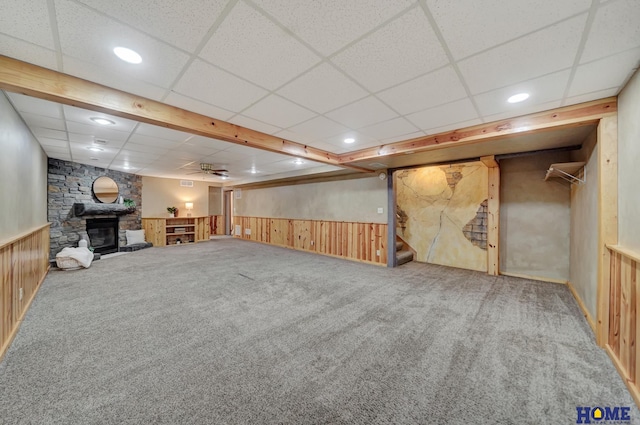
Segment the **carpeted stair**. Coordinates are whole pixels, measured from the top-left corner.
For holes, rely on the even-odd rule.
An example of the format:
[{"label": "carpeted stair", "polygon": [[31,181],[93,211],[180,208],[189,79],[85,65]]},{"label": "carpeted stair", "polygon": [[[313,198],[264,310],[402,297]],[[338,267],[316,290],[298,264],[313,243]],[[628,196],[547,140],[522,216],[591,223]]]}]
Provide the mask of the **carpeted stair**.
[{"label": "carpeted stair", "polygon": [[413,253],[410,249],[405,249],[404,242],[400,241],[396,241],[396,251],[397,267],[413,260]]}]

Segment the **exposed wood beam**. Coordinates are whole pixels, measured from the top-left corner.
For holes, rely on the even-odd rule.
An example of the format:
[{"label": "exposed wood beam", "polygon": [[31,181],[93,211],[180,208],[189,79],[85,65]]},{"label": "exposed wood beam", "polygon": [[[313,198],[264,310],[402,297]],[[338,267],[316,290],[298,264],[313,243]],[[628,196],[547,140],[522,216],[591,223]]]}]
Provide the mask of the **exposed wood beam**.
[{"label": "exposed wood beam", "polygon": [[121,91],[55,71],[0,55],[0,89],[23,94],[47,100],[113,115],[150,124],[156,125],[259,149],[302,158],[322,163],[368,172],[372,170],[341,163],[339,155],[256,131],[152,100]]},{"label": "exposed wood beam", "polygon": [[488,187],[487,242],[487,271],[489,275],[499,275],[499,252],[500,248],[499,244],[500,210],[500,168],[497,166],[488,167]]},{"label": "exposed wood beam", "polygon": [[615,97],[604,99],[514,118],[465,128],[453,131],[408,140],[387,145],[369,148],[340,155],[340,161],[345,164],[366,160],[375,160],[384,157],[445,148],[455,145],[464,145],[480,143],[489,140],[494,140],[516,134],[533,133],[561,127],[577,126],[597,123],[601,118],[615,115],[617,111],[617,101]]},{"label": "exposed wood beam", "polygon": [[489,168],[496,167],[500,166],[499,165],[495,158],[496,157],[492,155],[490,156],[486,156],[480,157],[480,161],[486,166]]}]

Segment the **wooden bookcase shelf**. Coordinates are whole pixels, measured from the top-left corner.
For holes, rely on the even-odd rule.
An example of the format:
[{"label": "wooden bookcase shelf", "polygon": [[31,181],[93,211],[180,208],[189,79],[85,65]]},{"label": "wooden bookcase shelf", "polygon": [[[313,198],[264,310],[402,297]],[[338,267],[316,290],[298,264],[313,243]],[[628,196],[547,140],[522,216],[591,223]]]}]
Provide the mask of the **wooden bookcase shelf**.
[{"label": "wooden bookcase shelf", "polygon": [[202,217],[186,217],[164,218],[142,218],[142,226],[145,231],[145,237],[148,242],[152,242],[154,246],[181,245],[199,242],[209,239],[210,232],[209,225],[209,217],[204,216]]}]

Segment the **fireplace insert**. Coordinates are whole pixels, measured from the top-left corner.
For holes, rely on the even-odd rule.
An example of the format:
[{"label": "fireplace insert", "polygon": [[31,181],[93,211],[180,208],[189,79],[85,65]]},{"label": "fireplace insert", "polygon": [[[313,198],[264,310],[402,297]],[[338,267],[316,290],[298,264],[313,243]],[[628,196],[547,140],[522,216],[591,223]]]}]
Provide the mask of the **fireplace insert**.
[{"label": "fireplace insert", "polygon": [[118,251],[118,244],[119,232],[118,217],[113,218],[86,219],[86,230],[90,240],[90,246],[94,248],[94,252],[104,254],[113,253]]}]

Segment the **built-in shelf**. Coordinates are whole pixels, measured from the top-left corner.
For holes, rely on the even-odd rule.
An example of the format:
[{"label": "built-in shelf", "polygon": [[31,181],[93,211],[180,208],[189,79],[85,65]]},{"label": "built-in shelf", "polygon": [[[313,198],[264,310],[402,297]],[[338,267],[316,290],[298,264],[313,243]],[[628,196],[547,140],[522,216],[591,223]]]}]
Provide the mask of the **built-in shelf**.
[{"label": "built-in shelf", "polygon": [[560,178],[571,183],[585,183],[586,179],[583,171],[582,178],[578,177],[580,170],[583,169],[586,163],[584,162],[571,162],[569,163],[557,163],[551,164],[549,168],[546,173],[544,180],[546,181],[551,178]]},{"label": "built-in shelf", "polygon": [[209,240],[209,217],[204,216],[202,217],[182,217],[160,218],[142,218],[142,225],[145,232],[146,240],[152,242],[154,246],[181,245]]}]

